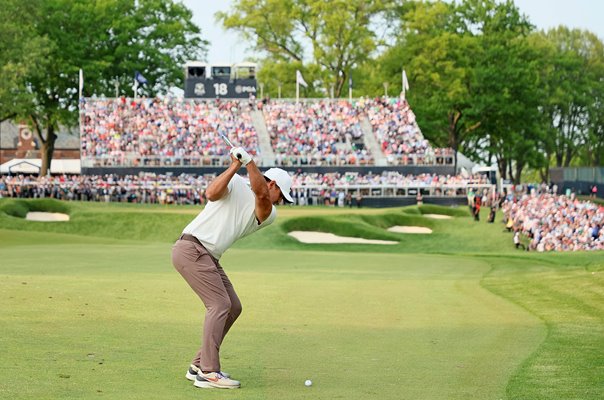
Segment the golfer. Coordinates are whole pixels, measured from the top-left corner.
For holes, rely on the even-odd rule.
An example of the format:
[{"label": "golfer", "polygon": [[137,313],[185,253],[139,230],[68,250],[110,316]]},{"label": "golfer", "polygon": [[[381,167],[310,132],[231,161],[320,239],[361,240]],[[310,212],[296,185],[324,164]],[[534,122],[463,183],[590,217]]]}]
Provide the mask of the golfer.
[{"label": "golfer", "polygon": [[[195,219],[185,227],[179,239],[173,246],[172,261],[174,266],[204,303],[206,310],[201,347],[195,356],[186,374],[186,378],[193,381],[196,387],[207,388],[239,388],[241,382],[231,379],[227,373],[221,372],[219,351],[225,336],[241,312],[241,303],[230,281],[219,262],[222,255],[235,241],[271,224],[276,218],[276,210],[274,206],[282,201],[293,202],[290,192],[291,188],[291,179],[287,172],[278,168],[271,168],[262,175],[249,154],[241,147],[231,148],[231,163],[228,168],[211,182],[206,191],[208,203]],[[246,167],[249,179],[249,185],[237,172],[242,165]]]}]

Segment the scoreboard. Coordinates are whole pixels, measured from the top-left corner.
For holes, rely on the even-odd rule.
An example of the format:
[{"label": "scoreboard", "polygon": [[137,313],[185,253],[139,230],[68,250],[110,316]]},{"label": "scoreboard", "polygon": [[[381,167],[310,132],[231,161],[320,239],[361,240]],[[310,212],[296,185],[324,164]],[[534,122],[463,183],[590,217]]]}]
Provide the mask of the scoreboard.
[{"label": "scoreboard", "polygon": [[220,78],[208,79],[200,79],[187,79],[185,83],[185,98],[248,98],[250,94],[256,95],[256,79],[241,79],[233,80]]},{"label": "scoreboard", "polygon": [[185,98],[249,98],[250,94],[256,95],[257,87],[257,83],[255,75],[256,68],[256,64],[252,63],[243,63],[231,65],[219,64],[208,64],[201,62],[188,62],[185,67]]}]

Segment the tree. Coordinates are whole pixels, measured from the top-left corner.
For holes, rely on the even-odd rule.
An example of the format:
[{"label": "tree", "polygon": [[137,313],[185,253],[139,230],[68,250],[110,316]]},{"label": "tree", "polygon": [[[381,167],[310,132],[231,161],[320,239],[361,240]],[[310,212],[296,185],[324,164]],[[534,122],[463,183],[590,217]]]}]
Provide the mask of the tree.
[{"label": "tree", "polygon": [[544,101],[543,113],[547,121],[549,134],[544,146],[548,157],[553,159],[557,167],[569,167],[576,159],[579,164],[592,165],[598,161],[603,149],[602,132],[602,103],[604,99],[604,47],[601,41],[592,33],[576,29],[571,30],[562,26],[539,34],[539,39],[547,43],[550,66],[546,79],[548,91]]},{"label": "tree", "polygon": [[149,82],[143,93],[149,95],[165,92],[172,86],[182,86],[182,67],[187,60],[200,57],[204,50],[205,42],[199,38],[199,29],[191,21],[192,13],[181,4],[172,1],[150,0],[108,0],[93,2],[85,0],[46,0],[40,3],[39,18],[36,24],[36,32],[39,37],[47,37],[50,43],[48,56],[53,61],[37,75],[29,75],[26,84],[34,97],[33,105],[20,115],[31,123],[41,144],[42,162],[41,174],[46,174],[52,158],[58,125],[75,126],[78,116],[78,72],[81,67],[85,73],[84,96],[112,94],[116,80],[123,88],[132,85],[134,71],[141,71]]},{"label": "tree", "polygon": [[463,149],[463,145],[480,125],[480,118],[473,109],[473,85],[474,79],[473,62],[479,50],[478,43],[472,35],[458,34],[461,27],[456,18],[457,5],[441,2],[430,3],[420,2],[410,2],[400,10],[400,36],[396,44],[390,48],[378,62],[387,78],[380,81],[400,82],[401,70],[403,66],[407,71],[412,89],[408,92],[407,97],[415,112],[424,135],[436,145],[452,147],[456,152]]},{"label": "tree", "polygon": [[[379,45],[375,33],[371,28],[371,23],[383,16],[391,2],[387,0],[335,0],[331,1],[317,0],[239,0],[234,3],[231,13],[218,12],[217,17],[227,29],[231,29],[241,32],[244,37],[253,41],[255,49],[266,54],[271,63],[288,62],[308,64],[307,69],[317,71],[315,75],[308,77],[310,81],[318,80],[326,91],[334,84],[336,96],[340,96],[347,82],[352,69],[369,58]],[[306,55],[310,50],[311,56]]]},{"label": "tree", "polygon": [[543,126],[539,108],[543,93],[540,80],[540,71],[544,64],[544,60],[530,44],[528,37],[533,28],[527,19],[521,15],[515,5],[510,1],[499,3],[471,0],[461,4],[458,13],[466,34],[475,34],[479,51],[473,55],[474,86],[472,103],[474,111],[480,116],[480,128],[468,147],[474,149],[476,159],[490,163],[495,159],[502,177],[519,183],[523,169],[527,166],[537,167],[543,164],[545,159],[539,148],[543,133]]},{"label": "tree", "polygon": [[479,90],[477,94],[475,106],[482,116],[480,136],[485,146],[475,145],[483,154],[482,160],[490,164],[495,159],[502,177],[519,183],[524,167],[539,168],[548,162],[541,149],[544,135],[544,124],[539,110],[544,91],[541,87],[540,73],[544,60],[530,45],[526,37],[520,36],[510,40],[486,47],[484,56],[481,61],[481,67],[477,69],[477,79]]},{"label": "tree", "polygon": [[26,84],[26,77],[38,74],[40,70],[45,68],[48,62],[47,58],[49,42],[46,38],[38,36],[35,30],[35,23],[38,18],[39,0],[35,0],[24,2],[20,0],[5,0],[0,8],[0,77],[0,122],[13,117],[32,106],[33,96]]},{"label": "tree", "polygon": [[415,111],[425,136],[438,146],[447,146],[465,153],[475,160],[490,162],[496,158],[503,176],[509,174],[512,179],[518,179],[525,165],[537,165],[544,159],[539,152],[531,151],[541,134],[538,124],[540,117],[538,111],[538,64],[532,61],[533,53],[525,38],[533,29],[526,17],[522,16],[511,1],[499,2],[492,0],[468,0],[460,4],[440,2],[406,2],[397,10],[401,28],[398,40],[379,60],[384,75],[377,77],[381,81],[400,82],[401,68],[406,68],[412,88],[407,96]]}]

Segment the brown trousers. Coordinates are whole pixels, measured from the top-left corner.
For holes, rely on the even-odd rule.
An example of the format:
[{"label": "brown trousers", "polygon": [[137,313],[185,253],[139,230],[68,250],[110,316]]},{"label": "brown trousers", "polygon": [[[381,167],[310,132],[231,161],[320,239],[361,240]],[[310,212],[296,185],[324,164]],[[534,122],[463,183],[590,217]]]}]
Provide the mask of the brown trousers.
[{"label": "brown trousers", "polygon": [[206,309],[206,313],[202,337],[202,344],[192,363],[206,372],[215,372],[220,371],[220,363],[219,352],[222,341],[237,318],[241,313],[242,309],[240,301],[229,279],[220,265],[218,260],[211,256],[201,244],[180,239],[173,245],[172,258],[173,265],[203,302]]}]

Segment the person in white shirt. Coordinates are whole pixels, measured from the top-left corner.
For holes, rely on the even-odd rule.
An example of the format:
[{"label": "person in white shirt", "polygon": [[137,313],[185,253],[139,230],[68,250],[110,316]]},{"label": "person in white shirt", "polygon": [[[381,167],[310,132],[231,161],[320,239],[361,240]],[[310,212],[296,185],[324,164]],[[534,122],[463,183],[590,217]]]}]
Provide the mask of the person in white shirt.
[{"label": "person in white shirt", "polygon": [[[195,356],[186,374],[186,378],[194,382],[195,387],[239,388],[241,384],[220,370],[219,350],[225,336],[241,312],[241,303],[229,279],[220,264],[219,260],[223,254],[235,241],[271,224],[276,218],[276,205],[284,201],[289,203],[294,202],[290,193],[292,180],[287,172],[278,168],[271,168],[262,175],[250,155],[242,148],[238,147],[231,149],[231,164],[225,171],[211,182],[206,191],[208,203],[198,216],[185,227],[179,239],[173,246],[172,259],[174,266],[204,303],[206,311],[201,347]],[[250,186],[237,172],[243,164],[247,170]]]}]

